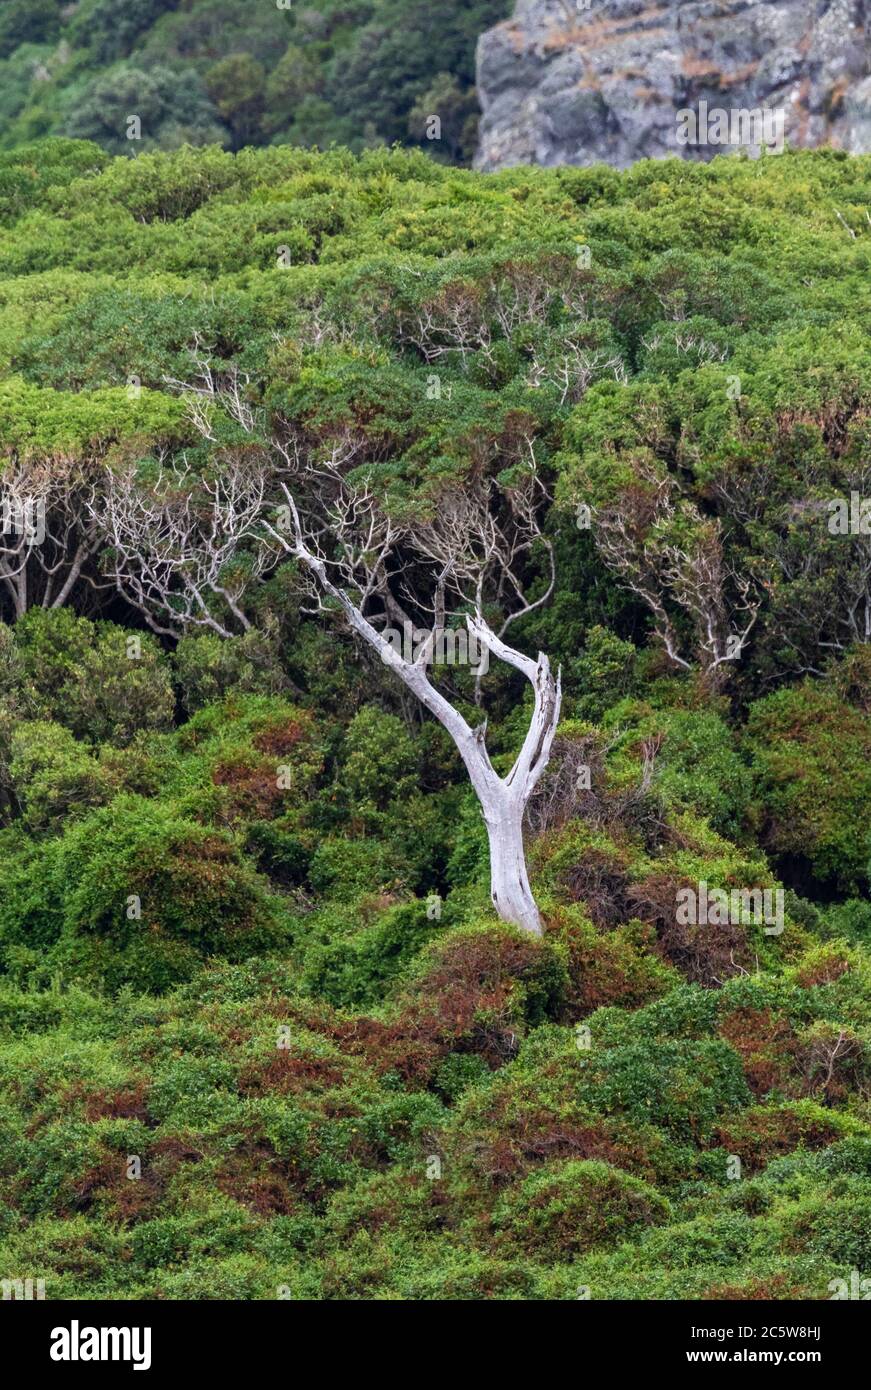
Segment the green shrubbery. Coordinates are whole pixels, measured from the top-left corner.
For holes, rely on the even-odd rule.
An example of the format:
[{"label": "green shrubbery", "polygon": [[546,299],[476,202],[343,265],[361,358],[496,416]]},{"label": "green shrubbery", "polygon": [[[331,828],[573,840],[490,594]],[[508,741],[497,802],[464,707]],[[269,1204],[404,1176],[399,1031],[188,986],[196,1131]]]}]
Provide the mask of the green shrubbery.
[{"label": "green shrubbery", "polygon": [[13,957],[17,946],[24,948],[34,942],[33,924],[48,950],[39,970],[100,982],[113,990],[128,982],[142,989],[160,989],[191,974],[201,959],[215,954],[237,959],[266,949],[282,940],[280,919],[265,886],[244,859],[230,836],[179,816],[173,809],[141,797],[125,796],[67,826],[64,834],[40,850],[22,850],[0,906],[0,938]]},{"label": "green shrubbery", "polygon": [[[303,9],[268,5],[253,13],[241,0],[142,0],[132,8],[120,0],[86,0],[71,11],[57,0],[10,0],[0,21],[0,72],[5,90],[0,112],[8,129],[7,147],[34,136],[58,132],[93,139],[118,155],[127,153],[127,116],[136,111],[142,122],[141,140],[146,149],[221,143],[231,148],[277,141],[328,146],[336,141],[359,149],[375,143],[426,142],[428,117],[439,115],[443,127],[436,149],[442,158],[468,161],[473,153],[478,111],[474,96],[474,50],[478,34],[510,12],[506,0],[482,0],[443,7],[436,19],[420,0],[357,0],[352,6],[317,0]],[[44,74],[36,87],[29,71],[37,62]]]},{"label": "green shrubbery", "polygon": [[808,686],[781,690],[754,705],[748,721],[748,740],[753,751],[757,782],[771,848],[806,859],[816,875],[849,889],[868,882],[871,848],[865,811],[871,791],[871,730],[866,712],[847,705],[830,689]]},{"label": "green shrubbery", "polygon": [[[867,820],[871,666],[843,595],[863,594],[862,539],[815,531],[828,498],[857,488],[867,444],[868,161],[825,151],[757,162],[643,163],[630,170],[514,170],[487,180],[401,151],[191,150],[113,161],[94,145],[51,140],[0,158],[0,463],[66,484],[49,517],[64,546],[0,588],[0,1271],[46,1278],[48,1298],[235,1299],[501,1299],[815,1299],[868,1260],[871,1045]],[[480,475],[512,485],[531,449],[543,482],[542,521],[558,563],[553,597],[511,629],[511,641],[562,666],[565,717],[527,827],[529,869],[546,928],[540,942],[498,923],[490,906],[486,831],[453,744],[302,590],[294,563],[279,563],[244,588],[250,555],[232,563],[181,638],[149,629],[113,586],[111,547],[90,551],[55,607],[78,537],[62,519],[105,501],[107,469],[182,456],[206,479],[239,455],[239,434],[217,419],[218,445],[198,443],[170,378],[192,381],[194,336],[213,373],[244,372],[248,399],[292,418],[316,458],[353,438],[354,463],[399,515],[428,516],[447,483],[462,490]],[[229,61],[200,60],[183,110],[161,70],[169,46],[209,47],[214,5],[122,7],[102,3],[7,7],[0,22],[0,60],[11,72],[73,32],[83,123],[105,121],[148,60],[159,136],[299,138],[341,134],[386,82],[393,94],[383,129],[354,128],[360,144],[416,126],[434,83],[455,157],[465,148],[468,88],[438,78],[482,6],[421,24],[432,52],[398,58],[390,5],[325,6],[253,26]],[[782,934],[751,924],[677,923],[677,891],[702,881],[724,889],[786,888]],[[481,683],[494,768],[508,772],[530,713],[514,674],[496,662]],[[711,620],[726,638],[749,600],[758,610],[739,659],[714,662],[692,587],[712,555],[723,560]],[[13,81],[0,105],[34,133],[60,123],[69,73],[60,64],[36,107]],[[580,504],[628,517],[635,550],[608,552],[578,520]],[[472,724],[484,717],[468,669],[434,672]],[[534,597],[548,582],[540,547],[520,563]],[[718,366],[700,362],[700,337],[727,355]],[[584,361],[566,364],[571,334]]]},{"label": "green shrubbery", "polygon": [[635,1228],[666,1221],[670,1212],[669,1204],[645,1183],[603,1163],[584,1161],[569,1161],[559,1164],[545,1165],[534,1172],[494,1208],[493,1224],[497,1232],[504,1232],[509,1241],[534,1257],[564,1260],[603,1245],[612,1245],[629,1236]]}]

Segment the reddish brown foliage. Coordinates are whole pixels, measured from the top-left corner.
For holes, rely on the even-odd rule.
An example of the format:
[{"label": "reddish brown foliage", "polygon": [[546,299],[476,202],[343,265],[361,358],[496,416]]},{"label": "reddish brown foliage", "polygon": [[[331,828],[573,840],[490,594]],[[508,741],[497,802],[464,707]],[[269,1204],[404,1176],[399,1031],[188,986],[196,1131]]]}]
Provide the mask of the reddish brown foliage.
[{"label": "reddish brown foliage", "polygon": [[242,816],[248,819],[266,819],[272,816],[278,803],[284,794],[277,784],[277,774],[275,766],[267,764],[253,765],[242,757],[216,765],[212,773],[212,780],[215,785],[229,788],[232,794],[228,807],[230,816]]},{"label": "reddish brown foliage", "polygon": [[226,1161],[216,1179],[218,1189],[259,1215],[288,1215],[298,1207],[298,1198],[288,1177],[280,1170],[273,1151],[264,1145],[251,1143],[235,1151]]},{"label": "reddish brown foliage", "polygon": [[750,959],[745,929],[739,924],[682,924],[677,921],[677,894],[681,885],[666,875],[652,875],[632,887],[629,893],[637,916],[655,926],[661,952],[689,981],[713,988],[750,965]]},{"label": "reddish brown foliage", "polygon": [[203,1161],[205,1154],[179,1135],[165,1136],[154,1143],[149,1154],[149,1166],[165,1181],[175,1174],[183,1164]]},{"label": "reddish brown foliage", "polygon": [[662,985],[654,979],[648,952],[656,949],[656,936],[652,927],[644,928],[631,941],[622,934],[607,933],[592,937],[582,922],[560,920],[560,914],[556,912],[550,926],[558,928],[560,937],[567,948],[568,983],[560,1014],[561,1021],[574,1022],[587,1016],[601,1006],[618,1005],[628,1008],[640,1007],[662,992]]},{"label": "reddish brown foliage", "polygon": [[126,1156],[116,1152],[107,1153],[100,1163],[87,1171],[76,1183],[74,1206],[80,1211],[98,1203],[106,1219],[124,1225],[148,1218],[156,1213],[170,1180],[185,1162],[202,1160],[203,1154],[177,1136],[168,1136],[156,1142],[142,1158],[141,1171],[139,1178],[128,1177]]},{"label": "reddish brown foliage", "polygon": [[103,1161],[86,1172],[75,1184],[74,1210],[88,1210],[98,1202],[106,1219],[124,1225],[146,1219],[155,1213],[165,1186],[144,1164],[141,1178],[133,1179],[127,1176],[127,1158],[118,1153],[107,1154]]},{"label": "reddish brown foliage", "polygon": [[248,1096],[275,1094],[322,1093],[344,1084],[345,1076],[342,1067],[332,1060],[311,1055],[301,1055],[290,1050],[276,1049],[272,1056],[249,1063],[241,1072],[238,1083],[241,1094]]},{"label": "reddish brown foliage", "polygon": [[146,1101],[149,1090],[145,1079],[118,1090],[93,1090],[79,1081],[65,1093],[64,1102],[74,1104],[79,1100],[84,1101],[84,1117],[91,1123],[105,1118],[124,1119],[137,1119],[147,1124],[150,1119]]},{"label": "reddish brown foliage", "polygon": [[790,1282],[789,1276],[784,1273],[772,1275],[764,1279],[754,1278],[744,1284],[732,1285],[725,1284],[709,1286],[700,1296],[701,1300],[714,1301],[753,1301],[806,1300],[814,1297],[801,1285]]},{"label": "reddish brown foliage", "polygon": [[833,983],[850,969],[850,963],[838,950],[830,948],[822,958],[818,959],[811,965],[807,965],[797,971],[796,981],[803,989]]},{"label": "reddish brown foliage", "polygon": [[603,1161],[651,1181],[657,1179],[640,1138],[636,1143],[614,1132],[608,1121],[563,1119],[544,1107],[530,1107],[519,1112],[509,1096],[503,1094],[486,1115],[486,1127],[473,1139],[467,1135],[458,1140],[457,1155],[488,1183],[498,1187],[510,1185],[537,1164],[554,1159],[590,1159]]},{"label": "reddish brown foliage", "polygon": [[745,1111],[720,1125],[714,1130],[715,1143],[740,1157],[743,1166],[753,1172],[763,1168],[774,1158],[792,1151],[801,1145],[807,1148],[825,1147],[839,1136],[836,1126],[815,1119],[811,1120],[788,1107],[773,1109],[758,1107]]},{"label": "reddish brown foliage", "polygon": [[761,1097],[776,1088],[785,1089],[794,1076],[798,1042],[787,1019],[767,1009],[740,1008],[731,1013],[723,1020],[720,1030],[721,1036],[733,1046],[740,1056],[748,1084],[756,1096]]},{"label": "reddish brown foliage", "polygon": [[330,1026],[327,1031],[353,1054],[362,1056],[381,1074],[392,1070],[416,1084],[425,1084],[440,1060],[450,1051],[478,1053],[494,1069],[515,1055],[518,1044],[519,1010],[517,996],[519,983],[533,984],[548,959],[541,942],[522,938],[497,928],[489,932],[464,935],[448,942],[423,975],[407,985],[399,999],[397,1016],[390,1024],[364,1017]]},{"label": "reddish brown foliage", "polygon": [[390,1024],[364,1017],[328,1026],[328,1034],[342,1044],[350,1054],[363,1057],[379,1075],[395,1071],[405,1080],[417,1084],[426,1084],[442,1056],[450,1050],[450,1046],[441,1046],[436,1038],[427,1036],[423,1028],[420,1036],[415,1036],[412,1024],[406,1018]]},{"label": "reddish brown foliage", "polygon": [[270,756],[279,757],[288,755],[299,742],[303,735],[303,725],[298,721],[291,720],[280,725],[267,729],[253,739],[254,746],[257,750]]},{"label": "reddish brown foliage", "polygon": [[609,928],[624,922],[634,915],[627,877],[609,856],[598,850],[588,850],[578,864],[572,866],[564,876],[564,884],[571,902],[583,901],[594,924],[601,928]]}]

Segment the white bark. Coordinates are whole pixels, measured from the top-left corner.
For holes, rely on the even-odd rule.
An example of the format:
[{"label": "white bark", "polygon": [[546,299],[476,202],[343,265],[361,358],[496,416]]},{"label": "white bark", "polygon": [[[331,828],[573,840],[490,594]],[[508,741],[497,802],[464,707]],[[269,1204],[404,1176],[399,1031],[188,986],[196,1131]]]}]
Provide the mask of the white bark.
[{"label": "white bark", "polygon": [[523,840],[523,825],[524,805],[510,800],[505,806],[488,810],[482,807],[488,831],[491,872],[491,900],[500,918],[536,935],[542,935],[541,918],[529,884]]},{"label": "white bark", "polygon": [[554,681],[548,658],[541,652],[535,662],[510,647],[492,633],[482,619],[468,619],[470,630],[495,656],[523,672],[531,682],[534,692],[534,707],[529,729],[520,752],[508,775],[478,792],[489,839],[491,870],[491,901],[501,918],[537,935],[542,932],[540,915],[529,885],[523,840],[523,824],[527,803],[547,764],[559,719],[561,703],[561,682],[559,673]]},{"label": "white bark", "polygon": [[191,629],[206,629],[226,638],[234,633],[229,618],[222,621],[215,615],[216,598],[245,632],[251,625],[239,602],[246,586],[259,577],[271,559],[263,549],[254,552],[251,568],[233,579],[238,593],[226,576],[239,552],[241,540],[251,534],[266,500],[267,477],[261,468],[231,461],[214,480],[195,476],[183,456],[181,464],[161,465],[151,486],[140,485],[135,464],[119,470],[105,469],[104,492],[88,509],[95,525],[100,528],[112,559],[109,575],[121,596],[140,609],[153,631],[176,638]]},{"label": "white bark", "polygon": [[63,607],[79,581],[95,589],[104,587],[88,568],[102,541],[92,515],[97,488],[95,472],[90,462],[80,465],[64,459],[11,458],[0,471],[0,607],[6,602],[17,621],[36,605],[46,609]]},{"label": "white bark", "polygon": [[[510,647],[497,637],[481,617],[466,619],[471,633],[495,655],[523,672],[534,686],[534,709],[528,732],[514,765],[503,779],[495,772],[485,746],[486,722],[474,730],[429,682],[424,664],[405,662],[388,646],[392,665],[406,685],[439,720],[451,736],[463,760],[476,793],[488,834],[491,872],[491,900],[499,918],[533,934],[542,935],[542,921],[529,884],[523,838],[523,824],[527,803],[547,764],[560,713],[561,685],[559,673],[554,680],[548,658],[540,652],[536,662]],[[366,630],[356,618],[351,625],[372,645],[387,645],[382,637],[363,619]],[[369,632],[378,640],[373,644]]]},{"label": "white bark", "polygon": [[523,824],[526,805],[548,762],[561,708],[561,681],[559,673],[554,679],[547,656],[540,652],[536,661],[510,647],[493,632],[481,616],[466,618],[470,634],[501,660],[521,671],[532,684],[534,695],[533,715],[521,749],[507,776],[501,778],[492,766],[486,746],[486,721],[474,729],[431,683],[426,672],[426,648],[415,662],[406,661],[374,627],[346,592],[331,580],[325,562],[305,545],[295,507],[291,501],[297,539],[292,543],[272,529],[273,537],[302,563],[320,590],[339,604],[352,630],[374,649],[449,733],[463,761],[477,795],[488,834],[491,866],[491,901],[501,919],[535,935],[543,934],[541,918],[529,884],[523,839]]}]

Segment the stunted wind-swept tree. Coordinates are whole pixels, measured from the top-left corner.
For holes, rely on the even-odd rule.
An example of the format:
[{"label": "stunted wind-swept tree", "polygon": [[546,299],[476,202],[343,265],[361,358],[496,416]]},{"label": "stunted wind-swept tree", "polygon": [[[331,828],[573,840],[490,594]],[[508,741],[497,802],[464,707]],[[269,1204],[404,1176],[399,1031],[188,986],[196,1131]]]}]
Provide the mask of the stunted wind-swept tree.
[{"label": "stunted wind-swept tree", "polygon": [[[386,664],[447,731],[460,754],[479,801],[489,840],[492,902],[501,919],[539,935],[543,924],[528,881],[523,835],[526,805],[546,766],[559,719],[562,689],[545,653],[529,658],[505,640],[510,625],[548,601],[554,585],[553,551],[538,522],[545,497],[528,422],[521,416],[502,439],[498,474],[472,451],[465,474],[406,497],[390,497],[361,439],[350,428],[314,441],[288,419],[270,419],[252,408],[237,374],[218,381],[206,365],[195,388],[187,392],[191,415],[204,440],[213,446],[214,474],[194,476],[187,461],[165,461],[150,480],[129,467],[108,475],[104,520],[119,589],[140,608],[157,631],[179,634],[201,625],[226,634],[250,624],[243,605],[251,585],[285,556],[296,562],[301,580],[319,612],[341,616],[348,628]],[[435,682],[433,671],[446,638],[461,633],[471,649],[498,659],[524,675],[532,687],[534,708],[522,746],[506,776],[497,774],[486,748],[486,718],[473,725]],[[479,658],[475,697],[480,704],[482,662]],[[538,593],[528,596],[529,575],[537,578]],[[228,419],[235,436],[226,442]]]},{"label": "stunted wind-swept tree", "polygon": [[[594,516],[594,536],[599,553],[623,584],[647,606],[653,617],[654,631],[674,666],[689,672],[695,663],[709,689],[719,690],[731,665],[741,658],[755,623],[760,605],[749,578],[733,569],[726,558],[719,519],[703,517],[693,502],[680,496],[672,477],[663,471],[659,475],[639,469],[634,487],[625,489],[612,505],[600,508]],[[671,614],[677,609],[691,633],[690,655],[682,655],[680,637]]]}]

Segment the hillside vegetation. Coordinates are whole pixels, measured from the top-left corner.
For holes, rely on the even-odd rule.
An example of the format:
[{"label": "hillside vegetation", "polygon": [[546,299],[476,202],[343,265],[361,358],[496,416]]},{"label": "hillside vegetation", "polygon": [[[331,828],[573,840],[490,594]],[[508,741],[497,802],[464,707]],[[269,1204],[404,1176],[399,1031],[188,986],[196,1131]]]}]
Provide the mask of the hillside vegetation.
[{"label": "hillside vegetation", "polygon": [[[167,0],[3,0],[0,27],[0,148],[45,135],[84,136],[116,154],[217,142],[231,149],[270,143],[328,146],[336,142],[357,150],[379,143],[424,143],[437,159],[468,163],[474,151],[478,114],[474,90],[477,35],[508,13],[509,0],[449,0],[434,7],[425,0]],[[139,116],[142,130],[134,143],[128,135],[128,117]],[[436,137],[426,121],[435,115],[442,121]]]},{"label": "hillside vegetation", "polygon": [[[871,842],[871,535],[829,527],[832,500],[871,497],[871,160],[824,151],[763,159],[472,174],[410,152],[198,149],[115,159],[92,143],[50,139],[0,156],[0,441],[6,485],[46,499],[46,542],[18,568],[2,535],[0,576],[0,1276],[45,1278],[47,1299],[829,1299],[831,1281],[871,1271]],[[388,514],[434,515],[450,489],[505,488],[531,466],[543,481],[542,526],[557,561],[553,597],[511,629],[513,642],[562,666],[564,718],[528,824],[530,872],[547,930],[540,941],[498,922],[489,903],[485,833],[460,761],[444,733],[326,612],[313,614],[292,561],[259,568],[244,543],[192,619],[173,590],[161,617],[135,594],[142,554],[123,561],[89,521],[116,473],[181,459],[207,483],[250,447],[223,424],[204,442],[189,389],[206,372],[238,384],[251,409],[291,418],[315,456],[353,438],[356,464]],[[676,894],[697,886],[785,889],[784,928],[680,923]],[[493,764],[508,768],[528,720],[523,680],[496,663],[482,681]],[[155,42],[218,5],[121,6]],[[475,679],[460,666],[437,673],[457,705],[474,716]],[[22,121],[54,130],[62,79]],[[56,7],[46,0],[44,30],[22,36],[42,52],[60,41]],[[11,4],[0,27],[7,64],[22,54]],[[544,592],[544,549],[523,559],[529,593]]]}]

